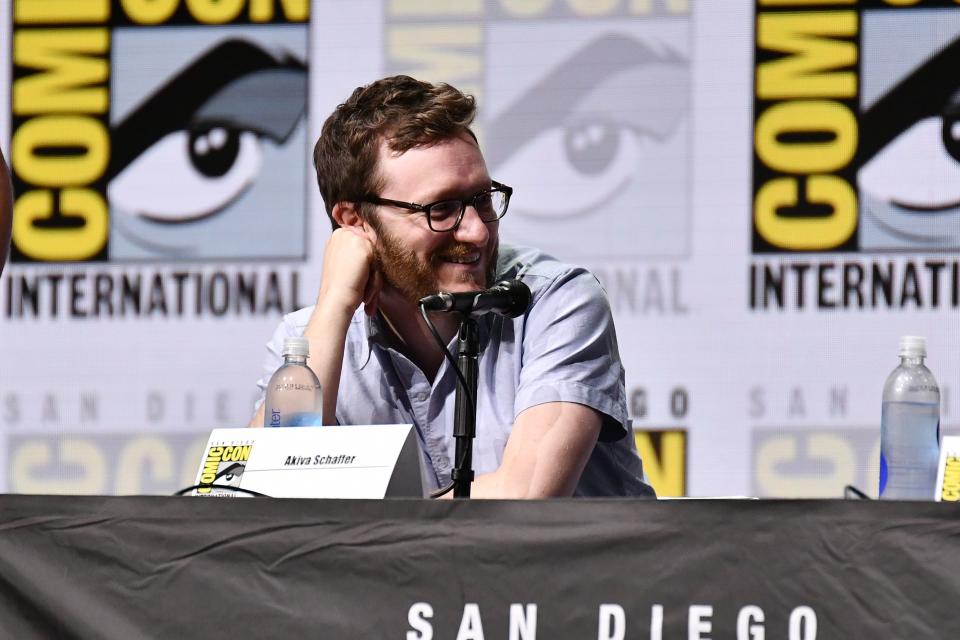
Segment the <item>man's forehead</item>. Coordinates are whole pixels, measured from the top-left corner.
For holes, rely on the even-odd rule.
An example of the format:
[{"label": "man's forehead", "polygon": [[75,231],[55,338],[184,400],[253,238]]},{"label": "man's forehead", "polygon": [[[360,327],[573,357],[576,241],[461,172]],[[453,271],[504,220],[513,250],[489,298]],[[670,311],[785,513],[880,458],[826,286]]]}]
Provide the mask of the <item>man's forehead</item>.
[{"label": "man's forehead", "polygon": [[[381,189],[391,189],[393,180],[403,180],[405,189],[411,186],[410,182],[416,180],[424,187],[436,185],[441,178],[453,175],[459,176],[483,173],[488,180],[485,161],[476,139],[468,132],[465,131],[401,151],[392,149],[388,138],[382,137],[378,149],[378,158],[375,170]],[[466,143],[475,150],[476,154],[459,155],[456,151],[452,151],[453,155],[447,156],[438,167],[429,167],[435,157],[440,157],[451,152],[451,146]],[[431,176],[420,170],[428,167],[434,172]]]}]

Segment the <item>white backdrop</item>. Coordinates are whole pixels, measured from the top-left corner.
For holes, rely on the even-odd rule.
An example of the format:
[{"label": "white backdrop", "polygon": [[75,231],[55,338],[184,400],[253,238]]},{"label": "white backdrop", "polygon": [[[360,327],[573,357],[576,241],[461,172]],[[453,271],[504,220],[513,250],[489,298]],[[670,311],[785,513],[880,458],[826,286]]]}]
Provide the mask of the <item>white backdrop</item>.
[{"label": "white backdrop", "polygon": [[[876,493],[881,389],[901,334],[924,334],[943,395],[942,420],[947,431],[958,425],[954,392],[960,382],[957,256],[960,245],[960,206],[947,206],[960,181],[948,137],[960,138],[948,98],[957,87],[929,97],[928,109],[899,128],[866,116],[879,97],[956,41],[959,8],[945,1],[898,9],[878,0],[854,9],[806,6],[787,12],[746,0],[314,0],[306,23],[299,2],[168,2],[173,12],[146,25],[136,8],[164,3],[119,2],[107,13],[89,1],[87,14],[53,37],[70,61],[91,60],[90,75],[70,67],[48,85],[10,90],[24,80],[52,25],[29,12],[38,2],[2,0],[0,18],[0,143],[18,175],[18,193],[86,187],[109,201],[108,248],[68,263],[61,257],[80,250],[73,236],[48,242],[26,235],[0,281],[0,488],[9,492],[167,493],[190,483],[208,429],[244,425],[250,416],[265,343],[282,312],[313,301],[328,225],[311,175],[310,151],[325,116],[357,86],[392,72],[445,81],[476,94],[480,105],[479,133],[493,176],[517,189],[501,231],[504,240],[536,245],[597,272],[614,307],[635,428],[687,430],[687,495],[839,496],[848,482]],[[754,227],[755,195],[772,176],[835,174],[853,185],[855,229],[842,240],[803,250],[774,246]],[[114,160],[95,176],[63,178],[49,157],[76,158],[75,125],[66,125],[59,145],[44,139],[43,119],[65,115],[103,123]],[[783,73],[787,87],[774,91],[755,83],[756,70],[786,46],[823,52],[812,65],[847,89],[811,88],[803,74]],[[830,167],[827,159],[844,138],[816,119],[813,100],[825,100],[859,146],[884,138],[869,167],[880,180],[858,186],[855,157]],[[787,103],[801,110],[771,142],[756,123],[767,109]],[[194,149],[218,148],[226,164],[212,170],[196,152],[147,161],[187,134]],[[890,301],[871,299],[873,266],[894,271]],[[170,194],[216,201],[199,212],[163,206]],[[773,286],[751,292],[751,277],[786,272],[779,304]],[[115,186],[139,169],[131,191],[145,201],[129,206]],[[119,134],[145,130],[144,122],[165,131],[135,146]],[[210,53],[230,39],[253,45],[222,58]],[[789,237],[819,238],[816,225],[797,225]],[[857,264],[865,273],[860,305],[855,281]],[[923,151],[940,162],[918,173]],[[799,155],[812,170],[782,168]],[[803,271],[803,303],[791,275]],[[109,110],[80,90],[94,88]],[[147,103],[143,121],[129,115]],[[235,123],[224,144],[223,121]],[[18,158],[12,137],[26,141]],[[78,155],[95,164],[89,147]]]}]

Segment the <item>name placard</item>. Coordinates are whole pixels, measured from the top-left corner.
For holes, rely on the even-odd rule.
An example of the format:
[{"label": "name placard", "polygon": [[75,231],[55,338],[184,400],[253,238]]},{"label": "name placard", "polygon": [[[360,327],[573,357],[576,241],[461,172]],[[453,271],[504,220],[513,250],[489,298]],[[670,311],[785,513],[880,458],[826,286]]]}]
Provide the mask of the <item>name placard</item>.
[{"label": "name placard", "polygon": [[254,492],[272,497],[309,498],[351,498],[424,497],[423,469],[414,426],[395,424],[251,429],[247,428],[213,429],[199,465],[194,496],[239,497]]}]

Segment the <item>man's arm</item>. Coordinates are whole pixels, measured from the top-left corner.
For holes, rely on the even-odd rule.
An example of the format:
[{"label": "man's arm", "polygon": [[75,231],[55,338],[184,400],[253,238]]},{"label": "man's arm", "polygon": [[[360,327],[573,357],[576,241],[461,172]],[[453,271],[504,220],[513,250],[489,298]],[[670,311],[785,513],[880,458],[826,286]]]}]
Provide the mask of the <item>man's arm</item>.
[{"label": "man's arm", "polygon": [[517,412],[506,445],[500,468],[487,476],[479,477],[474,482],[477,497],[533,498],[573,495],[598,441],[624,437],[627,423],[623,375],[610,308],[599,282],[588,272],[573,267],[557,270],[533,268],[524,277],[533,285],[534,301],[525,319],[522,332],[523,363],[520,371],[514,405]]},{"label": "man's arm", "polygon": [[601,425],[601,415],[588,406],[569,402],[550,402],[528,408],[517,417],[505,449],[503,460],[497,471],[477,477],[471,486],[471,498],[539,498],[572,496],[585,466],[598,439]]},{"label": "man's arm", "polygon": [[[346,224],[333,232],[325,248],[321,285],[316,304],[303,334],[310,342],[310,356],[308,364],[317,376],[322,388],[324,424],[336,424],[336,406],[347,331],[354,312],[363,302],[369,315],[375,313],[381,278],[374,267],[372,244],[355,225]],[[265,408],[262,403],[248,425],[262,428]],[[335,215],[342,215],[340,211],[335,209]]]}]

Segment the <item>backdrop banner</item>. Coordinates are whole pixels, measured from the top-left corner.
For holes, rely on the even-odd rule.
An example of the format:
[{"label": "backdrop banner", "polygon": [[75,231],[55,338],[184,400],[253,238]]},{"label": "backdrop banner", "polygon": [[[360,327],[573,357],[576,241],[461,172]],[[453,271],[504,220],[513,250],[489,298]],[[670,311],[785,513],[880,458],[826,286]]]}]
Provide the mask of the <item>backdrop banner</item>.
[{"label": "backdrop banner", "polygon": [[960,533],[955,508],[947,504],[820,501],[709,501],[563,500],[542,502],[285,500],[142,497],[56,497],[0,496],[0,631],[5,638],[263,637],[513,639],[685,639],[946,638],[960,633],[960,561],[955,542]]},{"label": "backdrop banner", "polygon": [[775,498],[840,498],[846,484],[877,496],[882,389],[903,334],[928,338],[930,367],[941,386],[941,432],[960,435],[960,83],[960,4],[953,0],[246,0],[0,0],[0,148],[10,164],[15,192],[12,254],[0,278],[0,493],[167,495],[191,482],[209,430],[244,426],[253,414],[268,341],[283,315],[316,301],[330,226],[317,186],[311,151],[326,118],[357,87],[394,73],[451,84],[477,97],[476,133],[492,178],[514,188],[509,212],[498,227],[503,243],[533,246],[598,276],[615,319],[629,414],[649,478],[660,496],[746,495]]}]

